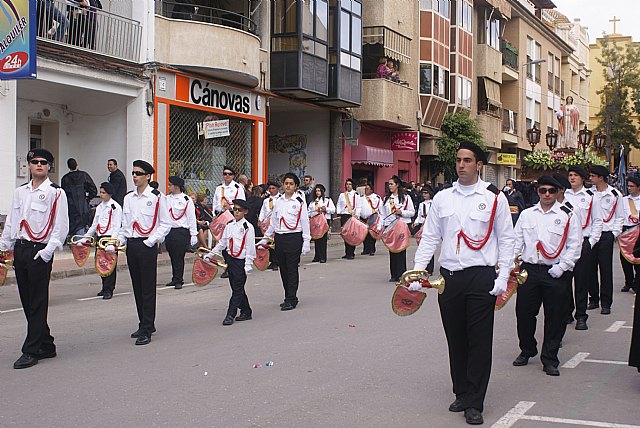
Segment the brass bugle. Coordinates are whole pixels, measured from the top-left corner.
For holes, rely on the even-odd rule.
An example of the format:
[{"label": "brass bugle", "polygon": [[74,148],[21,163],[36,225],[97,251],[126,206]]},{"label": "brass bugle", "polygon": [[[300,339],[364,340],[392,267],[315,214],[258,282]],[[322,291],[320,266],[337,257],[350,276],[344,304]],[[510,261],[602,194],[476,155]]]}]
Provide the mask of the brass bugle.
[{"label": "brass bugle", "polygon": [[[213,251],[205,247],[200,247],[195,251],[196,256],[202,259],[206,262],[208,262],[217,266],[224,269],[227,269],[227,265],[224,261],[224,257],[220,254]],[[207,257],[205,260],[205,255]]]},{"label": "brass bugle", "polygon": [[519,285],[522,285],[527,281],[528,277],[528,273],[525,269],[521,268],[521,263],[517,258],[514,263],[515,264],[514,271],[517,281]]},{"label": "brass bugle", "polygon": [[275,242],[272,238],[264,237],[255,237],[256,242],[258,242],[264,239],[268,240],[270,242],[266,245],[271,249],[275,249]]},{"label": "brass bugle", "polygon": [[99,240],[97,245],[99,249],[105,250],[107,246],[112,245],[118,250],[116,251],[125,251],[126,249],[126,245],[121,247],[120,246],[120,241],[118,238],[112,237],[104,237]]},{"label": "brass bugle", "polygon": [[397,285],[401,285],[407,287],[413,282],[416,281],[421,282],[423,287],[437,289],[439,294],[443,293],[445,289],[445,280],[442,276],[432,281],[429,281],[430,273],[425,270],[408,270],[401,275],[400,280]]},{"label": "brass bugle", "polygon": [[92,236],[75,235],[71,237],[69,241],[71,245],[76,245],[80,244],[81,241],[85,239],[89,239],[89,245],[87,246],[94,246],[95,244],[95,240],[93,236]]}]

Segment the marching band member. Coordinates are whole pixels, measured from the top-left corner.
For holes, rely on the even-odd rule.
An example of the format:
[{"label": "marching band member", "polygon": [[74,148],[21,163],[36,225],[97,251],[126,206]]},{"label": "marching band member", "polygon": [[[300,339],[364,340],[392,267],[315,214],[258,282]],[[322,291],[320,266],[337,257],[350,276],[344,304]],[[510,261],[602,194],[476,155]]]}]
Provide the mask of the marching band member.
[{"label": "marching band member", "polygon": [[574,287],[573,294],[570,286],[569,301],[569,309],[566,322],[570,322],[574,319],[573,312],[575,308],[576,330],[587,330],[587,306],[589,283],[594,280],[590,277],[592,267],[595,263],[595,256],[592,249],[599,240],[602,232],[602,220],[597,214],[597,203],[594,199],[592,191],[584,188],[583,183],[588,177],[588,173],[581,166],[570,166],[568,176],[570,187],[564,193],[565,199],[572,205],[574,213],[578,214],[581,222],[582,239],[582,246],[580,256],[573,269]]},{"label": "marching band member", "polygon": [[[388,180],[389,193],[384,197],[380,212],[381,219],[377,230],[381,230],[396,221],[400,221],[409,224],[412,218],[415,214],[415,209],[411,197],[406,193],[401,179],[395,175]],[[398,282],[401,276],[406,270],[406,249],[397,253],[389,251],[390,261],[390,268],[391,278],[388,282]]]},{"label": "marching band member", "polygon": [[[606,183],[609,172],[607,168],[602,166],[592,166],[590,173],[590,180],[595,187],[594,198],[598,205],[599,211],[597,215],[602,218],[603,226],[601,238],[593,248],[596,263],[592,264],[590,288],[589,293],[591,299],[586,309],[595,309],[601,306],[601,314],[607,315],[611,313],[611,307],[613,300],[613,253],[614,241],[622,231],[624,212],[622,196],[618,191]],[[600,270],[600,283],[598,285],[597,270]]]},{"label": "marching band member", "polygon": [[[417,216],[413,224],[414,231],[416,232],[419,230],[419,226],[424,225],[428,216],[431,206],[433,197],[435,193],[433,189],[429,184],[426,184],[422,187],[421,192],[423,200],[419,205],[417,211]],[[434,257],[432,257],[426,269],[428,272],[432,273],[434,269]]]},{"label": "marching band member", "polygon": [[551,176],[543,176],[538,179],[539,203],[521,213],[515,229],[514,255],[522,253],[522,269],[528,270],[528,278],[525,286],[519,288],[516,303],[517,330],[521,352],[513,362],[514,367],[527,365],[529,359],[537,354],[537,343],[535,339],[536,317],[539,312],[541,304],[544,305],[544,340],[541,352],[543,371],[549,376],[559,376],[558,352],[566,327],[566,304],[570,290],[570,283],[565,277],[573,268],[580,255],[582,244],[582,235],[579,216],[573,214],[571,210],[557,201],[556,196],[561,184]]},{"label": "marching band member", "polygon": [[[250,208],[244,199],[236,199],[232,201],[233,207],[234,220],[227,224],[222,237],[212,251],[216,253],[226,250],[229,255],[227,259],[230,285],[232,292],[226,316],[222,325],[232,325],[236,321],[252,320],[252,311],[245,290],[247,275],[252,269],[252,263],[256,256],[255,245],[255,228],[244,218]],[[236,317],[238,309],[240,309],[240,315]]]},{"label": "marching band member", "polygon": [[[271,218],[271,214],[275,205],[275,201],[281,196],[279,192],[280,187],[279,183],[270,180],[267,184],[267,188],[268,196],[264,199],[258,219],[260,224]],[[270,262],[268,269],[275,271],[279,270],[277,258],[276,259],[275,250],[270,248],[269,251]]]},{"label": "marching band member", "polygon": [[[630,194],[623,198],[624,217],[623,224],[623,231],[627,230],[639,224],[640,196],[640,178],[632,176],[627,178],[627,188]],[[620,257],[625,279],[625,284],[620,291],[627,292],[632,289],[636,292],[640,291],[638,287],[640,283],[640,265],[632,265],[620,252]]]},{"label": "marching band member", "polygon": [[[361,204],[360,198],[353,187],[353,180],[349,177],[345,182],[345,192],[340,194],[337,203],[336,211],[339,216],[340,214],[340,222],[342,227],[351,217],[355,216],[356,218],[360,216]],[[349,245],[345,242],[344,246],[345,248],[345,255],[341,258],[351,260],[355,258],[355,246]]]},{"label": "marching band member", "polygon": [[[308,207],[309,217],[313,217],[317,215],[323,215],[330,227],[331,224],[331,215],[335,213],[336,210],[333,201],[325,195],[326,188],[321,184],[317,184],[315,187],[315,200],[309,203]],[[328,232],[320,238],[315,240],[315,254],[312,262],[326,263],[327,257],[327,248]]]},{"label": "marching band member", "polygon": [[[449,357],[453,389],[457,397],[448,409],[453,412],[465,412],[465,418],[468,424],[483,424],[482,410],[491,371],[494,312],[496,297],[506,291],[508,278],[513,265],[513,229],[507,199],[499,189],[479,178],[479,173],[487,161],[486,153],[473,142],[462,141],[456,153],[456,170],[459,178],[452,186],[437,193],[433,200],[421,241],[416,252],[414,269],[424,270],[434,254],[437,246],[442,245],[439,260],[441,274],[446,277],[446,290],[437,298],[449,349]],[[416,281],[408,287],[412,290],[418,290],[422,285]],[[496,279],[496,267],[499,263],[500,269]]]},{"label": "marching band member", "polygon": [[[135,345],[145,345],[151,342],[151,336],[155,331],[157,263],[157,244],[162,241],[171,229],[168,219],[168,211],[165,198],[157,189],[153,189],[150,185],[151,175],[155,173],[153,166],[144,160],[135,160],[133,164],[132,177],[136,189],[125,196],[123,210],[123,219],[119,239],[122,246],[126,243],[127,249],[126,254],[136,305],[139,322],[138,330],[132,333],[130,337],[136,339]],[[104,249],[109,252],[114,252],[115,248],[110,245]]]},{"label": "marching band member", "polygon": [[40,359],[56,357],[56,348],[47,321],[49,298],[49,287],[54,251],[62,248],[69,229],[67,198],[64,191],[57,185],[51,182],[48,175],[54,157],[48,150],[37,148],[28,152],[27,157],[31,180],[14,191],[13,199],[0,242],[0,250],[13,250],[15,275],[22,305],[27,322],[27,334],[22,349],[22,355],[14,364],[14,369],[22,369],[34,366]]},{"label": "marching band member", "polygon": [[[114,188],[112,184],[108,182],[104,182],[100,184],[99,195],[101,202],[96,208],[94,218],[91,226],[85,235],[89,237],[97,233],[97,238],[96,242],[105,237],[118,237],[122,222],[122,207],[112,197],[114,192]],[[112,298],[116,283],[117,269],[114,269],[109,276],[101,278],[102,282],[102,290],[97,294],[107,301]],[[86,238],[80,241],[79,246],[90,240]]]},{"label": "marching band member", "polygon": [[212,204],[214,212],[217,215],[225,210],[233,207],[233,200],[238,199],[246,200],[244,187],[242,186],[233,179],[236,175],[234,170],[227,166],[223,166],[223,183],[216,187],[216,188]]},{"label": "marching band member", "polygon": [[[372,215],[379,212],[382,199],[380,196],[373,192],[371,184],[367,183],[363,186],[365,196],[361,198],[361,211],[360,216],[365,222]],[[376,240],[368,233],[363,243],[363,250],[361,255],[365,255],[374,256],[376,251]]]},{"label": "marching band member", "polygon": [[[301,181],[294,173],[285,173],[283,182],[284,194],[275,201],[275,205],[271,216],[269,228],[265,233],[265,238],[274,238],[276,255],[280,266],[280,274],[284,289],[285,295],[284,301],[281,305],[281,310],[286,311],[295,309],[298,303],[297,292],[299,284],[298,266],[301,254],[306,256],[310,251],[310,234],[308,213],[305,198],[294,194]],[[267,244],[269,240],[263,239],[258,244]]]}]

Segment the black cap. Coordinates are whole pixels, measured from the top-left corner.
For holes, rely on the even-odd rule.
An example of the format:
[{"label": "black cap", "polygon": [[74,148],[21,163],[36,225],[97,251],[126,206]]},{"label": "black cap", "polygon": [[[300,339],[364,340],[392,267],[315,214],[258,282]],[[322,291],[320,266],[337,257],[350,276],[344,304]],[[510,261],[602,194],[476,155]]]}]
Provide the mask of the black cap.
[{"label": "black cap", "polygon": [[537,182],[539,186],[545,185],[552,186],[557,188],[561,188],[562,186],[556,179],[551,176],[545,175],[542,176],[537,179]]},{"label": "black cap", "polygon": [[591,167],[590,172],[596,175],[606,178],[609,176],[609,171],[606,167],[598,165],[595,165]]},{"label": "black cap", "polygon": [[640,186],[640,177],[635,176],[631,176],[627,178],[628,183],[629,182],[631,182],[637,185],[638,186]]},{"label": "black cap", "polygon": [[234,206],[234,208],[236,207],[249,210],[249,206],[246,200],[242,199],[234,199],[232,202]]},{"label": "black cap", "polygon": [[351,178],[347,178],[345,181],[345,186],[347,183],[351,183],[353,185],[354,183],[352,179]]},{"label": "black cap", "polygon": [[326,189],[324,185],[320,184],[316,184],[315,188],[318,189],[320,189],[324,194],[326,191]]},{"label": "black cap", "polygon": [[113,195],[114,193],[114,188],[112,184],[108,182],[103,182],[100,184],[100,188],[101,188],[107,193],[110,195]]},{"label": "black cap", "polygon": [[277,188],[280,188],[280,184],[278,182],[274,181],[268,181],[267,183],[267,187],[269,186],[273,186]]},{"label": "black cap", "polygon": [[34,148],[29,151],[27,155],[27,160],[29,161],[35,158],[41,158],[45,159],[49,162],[52,163],[54,162],[54,158],[52,153],[45,149],[41,148]]},{"label": "black cap", "polygon": [[223,165],[223,173],[224,171],[224,170],[228,170],[232,172],[235,177],[236,173],[234,169],[230,167],[225,165],[224,167]]},{"label": "black cap", "polygon": [[296,186],[299,186],[300,184],[300,178],[296,175],[290,172],[289,172],[285,174],[284,173],[283,181],[287,179],[288,178],[293,179],[294,182]]},{"label": "black cap", "polygon": [[562,174],[555,172],[551,176],[559,183],[562,188],[566,189],[570,189],[571,185],[567,177]]},{"label": "black cap", "polygon": [[170,183],[181,188],[182,190],[184,187],[185,181],[181,178],[178,176],[170,176],[168,179],[169,183]]},{"label": "black cap", "polygon": [[432,197],[434,196],[435,192],[433,188],[433,187],[428,184],[426,184],[422,187],[421,192],[428,192],[431,196]]},{"label": "black cap", "polygon": [[487,153],[479,146],[472,142],[468,141],[462,141],[456,150],[465,149],[472,151],[476,156],[477,161],[481,161],[484,165],[488,163]]},{"label": "black cap", "polygon": [[143,160],[135,160],[133,163],[133,167],[138,167],[148,174],[154,174],[155,170],[151,164]]},{"label": "black cap", "polygon": [[582,180],[587,180],[588,178],[588,174],[586,170],[583,167],[575,165],[574,166],[570,166],[568,171],[571,172],[573,172],[579,175],[584,179]]}]

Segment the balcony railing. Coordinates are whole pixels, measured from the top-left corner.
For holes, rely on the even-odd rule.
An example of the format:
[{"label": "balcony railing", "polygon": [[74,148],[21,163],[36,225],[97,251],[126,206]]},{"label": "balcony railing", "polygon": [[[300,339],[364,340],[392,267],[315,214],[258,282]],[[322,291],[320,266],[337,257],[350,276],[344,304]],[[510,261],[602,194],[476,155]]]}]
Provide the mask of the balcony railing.
[{"label": "balcony railing", "polygon": [[502,64],[518,72],[519,72],[518,59],[518,54],[515,48],[503,41],[501,50],[502,54]]},{"label": "balcony railing", "polygon": [[155,0],[155,13],[168,18],[200,22],[215,24],[237,29],[251,33],[256,35],[256,23],[244,14],[235,12],[231,10],[193,4],[185,4],[185,2],[177,1]]},{"label": "balcony railing", "polygon": [[518,121],[518,113],[510,110],[503,109],[502,124],[502,128],[503,132],[506,132],[514,135],[518,135],[518,127],[517,129]]},{"label": "balcony railing", "polygon": [[68,4],[65,0],[37,1],[37,38],[94,52],[117,58],[138,62],[140,53],[142,27],[138,21],[127,18],[92,7],[77,6]]}]

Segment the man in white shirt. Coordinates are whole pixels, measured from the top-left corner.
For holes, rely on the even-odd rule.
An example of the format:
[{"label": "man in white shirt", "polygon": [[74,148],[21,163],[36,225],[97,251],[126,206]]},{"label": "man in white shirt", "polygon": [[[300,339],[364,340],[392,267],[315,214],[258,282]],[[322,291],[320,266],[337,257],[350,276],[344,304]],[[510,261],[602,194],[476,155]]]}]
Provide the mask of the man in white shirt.
[{"label": "man in white shirt", "polygon": [[[382,198],[374,192],[370,183],[366,183],[363,185],[364,189],[364,197],[361,198],[361,218],[366,222],[373,214],[379,214]],[[376,240],[368,233],[363,243],[363,250],[361,255],[365,255],[374,256],[376,251]]]},{"label": "man in white shirt", "polygon": [[[272,212],[275,205],[275,201],[281,196],[279,192],[280,187],[279,183],[270,180],[267,184],[267,188],[268,196],[264,198],[261,210],[258,218],[260,227],[263,234],[268,228]],[[269,258],[270,262],[268,269],[275,271],[279,269],[275,251],[271,248],[269,248]]]},{"label": "man in white shirt", "polygon": [[223,166],[223,183],[216,188],[212,204],[213,210],[216,215],[227,209],[233,208],[233,199],[241,199],[246,200],[244,187],[235,181],[234,178],[236,174],[234,170],[227,166]]},{"label": "man in white shirt", "polygon": [[[632,176],[627,178],[627,188],[630,194],[623,198],[624,217],[623,226],[623,231],[638,226],[639,222],[640,200],[640,177]],[[621,290],[623,292],[628,292],[633,289],[636,292],[640,291],[638,287],[640,283],[640,265],[632,264],[620,253],[620,257],[625,279],[625,283]]]},{"label": "man in white shirt", "polygon": [[[342,227],[351,217],[355,217],[356,221],[360,215],[361,205],[361,199],[358,195],[353,186],[353,180],[349,177],[345,182],[345,192],[341,193],[339,196],[336,207],[336,212],[340,217],[340,222]],[[351,260],[355,258],[355,246],[350,245],[345,242],[344,244],[345,248],[345,255],[341,258]]]}]

